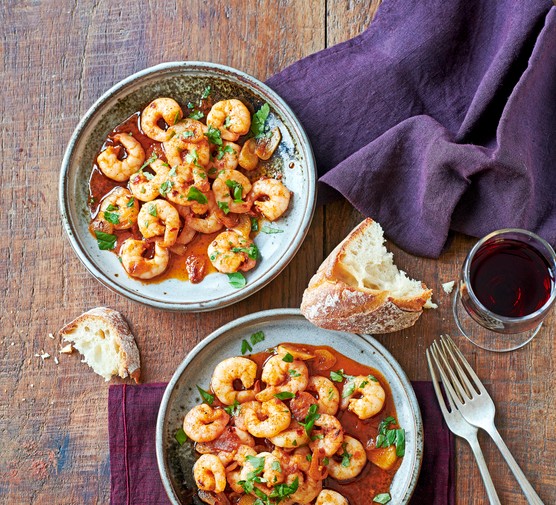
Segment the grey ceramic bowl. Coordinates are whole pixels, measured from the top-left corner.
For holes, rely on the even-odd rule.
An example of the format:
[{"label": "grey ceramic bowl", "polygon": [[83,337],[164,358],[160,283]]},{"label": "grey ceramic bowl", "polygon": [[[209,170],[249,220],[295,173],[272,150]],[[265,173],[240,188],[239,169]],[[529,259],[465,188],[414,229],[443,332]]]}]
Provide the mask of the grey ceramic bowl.
[{"label": "grey ceramic bowl", "polygon": [[[125,79],[110,89],[92,106],[79,123],[71,138],[62,163],[59,188],[59,201],[63,224],[72,246],[78,257],[95,278],[106,286],[129,298],[158,308],[186,311],[207,311],[227,306],[249,296],[267,284],[281,272],[297,252],[309,228],[315,208],[316,182],[315,164],[309,141],[301,125],[285,102],[263,83],[240,71],[217,64],[201,62],[174,62],[159,65],[139,72]],[[270,104],[269,127],[280,126],[282,140],[272,159],[272,168],[282,172],[284,183],[293,193],[288,212],[272,226],[282,233],[268,234],[259,233],[255,240],[262,257],[255,269],[246,274],[247,286],[239,290],[230,286],[227,276],[220,274],[209,274],[199,285],[171,278],[158,283],[145,283],[128,276],[114,253],[99,250],[95,239],[89,231],[88,180],[96,155],[110,131],[133,113],[141,109],[154,99],[161,96],[171,96],[181,103],[198,99],[207,85],[211,86],[213,95],[218,99],[237,97],[253,105],[256,110],[266,102]]]},{"label": "grey ceramic bowl", "polygon": [[414,391],[406,375],[392,355],[373,337],[320,329],[304,318],[298,309],[278,309],[251,314],[225,325],[208,336],[190,352],[174,374],[165,391],[158,415],[156,434],[156,450],[159,469],[165,489],[173,505],[202,504],[196,496],[192,467],[196,459],[192,445],[188,441],[180,447],[175,438],[177,431],[181,428],[185,414],[194,406],[202,402],[195,385],[206,389],[210,383],[212,372],[217,364],[225,358],[241,355],[241,341],[256,332],[263,331],[266,339],[254,347],[253,352],[259,352],[283,342],[307,343],[313,345],[328,345],[350,358],[379,370],[390,385],[400,425],[406,430],[406,451],[401,465],[395,476],[390,491],[393,504],[400,505],[408,503],[415,487],[421,466],[423,446],[423,429],[420,411]]}]

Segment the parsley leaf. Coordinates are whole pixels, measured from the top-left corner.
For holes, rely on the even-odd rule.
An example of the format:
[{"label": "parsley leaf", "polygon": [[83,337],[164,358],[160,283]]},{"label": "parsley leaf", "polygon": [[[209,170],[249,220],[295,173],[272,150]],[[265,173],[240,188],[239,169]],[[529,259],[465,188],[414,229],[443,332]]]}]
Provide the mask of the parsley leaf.
[{"label": "parsley leaf", "polygon": [[251,222],[251,231],[253,231],[255,232],[259,230],[259,224],[257,218],[253,217],[250,218]]},{"label": "parsley leaf", "polygon": [[181,447],[188,439],[187,435],[186,434],[183,429],[184,428],[181,428],[176,432],[175,437],[176,441],[178,442]]},{"label": "parsley leaf", "polygon": [[283,356],[282,361],[289,363],[293,362],[294,358],[293,357],[290,353],[287,353]]},{"label": "parsley leaf", "polygon": [[237,289],[239,289],[245,286],[247,282],[245,278],[242,273],[238,272],[234,272],[236,273],[231,273],[227,274],[227,275],[229,279],[229,284],[233,287]]},{"label": "parsley leaf", "polygon": [[191,186],[188,192],[187,199],[189,201],[196,201],[201,204],[205,204],[209,201],[208,200],[205,194],[202,193],[199,189],[194,186]]},{"label": "parsley leaf", "polygon": [[135,198],[132,196],[129,200],[127,204],[125,205],[129,208],[133,207],[135,202]]},{"label": "parsley leaf", "polygon": [[214,401],[214,395],[213,395],[196,385],[197,388],[204,402],[205,402],[211,406]]},{"label": "parsley leaf", "polygon": [[263,331],[259,331],[253,334],[252,334],[250,338],[252,345],[254,345],[265,340],[265,336]]},{"label": "parsley leaf", "polygon": [[344,467],[349,467],[352,456],[352,455],[348,453],[346,447],[347,447],[347,443],[343,443],[342,446],[343,452],[341,465]]},{"label": "parsley leaf", "polygon": [[147,210],[150,215],[154,217],[157,217],[157,208],[156,204],[150,203]]},{"label": "parsley leaf", "polygon": [[156,153],[152,153],[152,154],[144,163],[140,168],[139,171],[141,171],[155,161],[158,157]]},{"label": "parsley leaf", "polygon": [[174,185],[173,181],[167,180],[160,185],[159,191],[162,196],[166,196],[167,194],[171,189]]},{"label": "parsley leaf", "polygon": [[250,259],[256,260],[259,256],[259,251],[255,243],[251,244],[249,248],[241,247],[234,247],[232,248],[232,252],[237,253],[242,252],[248,255]]},{"label": "parsley leaf", "polygon": [[[206,136],[210,143],[220,146],[222,145],[222,139],[220,130],[210,125],[209,124],[207,131],[207,132],[203,134]],[[225,146],[228,147],[230,146]]]},{"label": "parsley leaf", "polygon": [[397,424],[397,421],[391,416],[386,418],[379,424],[378,433],[376,440],[376,448],[384,448],[395,445],[396,449],[396,455],[401,458],[405,453],[405,431],[403,428],[395,429],[389,429],[390,424]]},{"label": "parsley leaf", "polygon": [[296,492],[298,488],[299,484],[299,479],[297,476],[290,485],[284,483],[275,485],[269,496],[271,498],[279,498],[280,500]]},{"label": "parsley leaf", "polygon": [[341,369],[337,371],[331,371],[330,375],[330,379],[335,382],[343,382],[344,378],[344,371],[345,370]]},{"label": "parsley leaf", "polygon": [[189,116],[189,118],[196,120],[199,120],[203,118],[204,116],[203,112],[199,111],[201,110],[195,110],[197,111],[193,111]]},{"label": "parsley leaf", "polygon": [[262,232],[266,234],[275,234],[282,233],[285,231],[284,230],[276,228],[273,228],[265,224],[261,229],[261,233]]},{"label": "parsley leaf", "polygon": [[233,194],[233,198],[235,203],[242,203],[242,199],[243,187],[241,184],[236,181],[228,179],[225,182],[226,186],[227,186],[232,190]]},{"label": "parsley leaf", "polygon": [[265,128],[267,119],[270,111],[270,107],[268,103],[266,103],[252,116],[251,133],[256,139],[262,137],[265,133]]},{"label": "parsley leaf", "polygon": [[240,413],[241,409],[241,407],[240,403],[236,399],[232,405],[224,407],[224,410],[231,416],[236,416]]},{"label": "parsley leaf", "polygon": [[110,250],[114,249],[117,239],[116,235],[110,234],[104,232],[98,231],[94,231],[95,235],[97,239],[97,243],[100,250]]},{"label": "parsley leaf", "polygon": [[106,211],[111,211],[118,210],[118,207],[114,206],[113,204],[109,204],[106,209]]},{"label": "parsley leaf", "polygon": [[320,418],[320,414],[317,413],[318,409],[318,405],[314,404],[309,407],[308,412],[305,418],[305,422],[298,423],[303,426],[308,436],[310,436],[312,430],[314,426],[315,421]]},{"label": "parsley leaf", "polygon": [[243,339],[242,342],[241,347],[241,351],[242,355],[244,355],[248,352],[250,352],[253,350],[252,347],[247,340]]},{"label": "parsley leaf", "polygon": [[373,502],[381,504],[385,504],[390,502],[391,501],[391,497],[389,493],[383,493],[379,494],[373,498]]},{"label": "parsley leaf", "polygon": [[118,224],[120,223],[119,214],[114,212],[112,212],[104,211],[103,215],[105,220],[110,223],[113,224]]},{"label": "parsley leaf", "polygon": [[223,158],[226,153],[232,154],[236,154],[236,153],[235,149],[231,146],[230,145],[226,145],[222,147],[218,147],[217,154],[217,159],[220,160]]},{"label": "parsley leaf", "polygon": [[280,400],[284,400],[291,399],[295,397],[295,393],[285,391],[275,394],[274,396]]},{"label": "parsley leaf", "polygon": [[217,201],[217,204],[220,209],[227,215],[230,211],[229,206],[227,202]]},{"label": "parsley leaf", "polygon": [[201,96],[201,100],[202,98],[203,100],[208,98],[211,92],[211,87],[209,84],[204,90]]},{"label": "parsley leaf", "polygon": [[293,378],[302,376],[301,375],[301,374],[295,370],[291,369],[289,369],[288,371],[289,375]]},{"label": "parsley leaf", "polygon": [[203,167],[199,164],[199,160],[197,151],[198,150],[194,149],[185,156],[185,162],[189,164],[192,164],[199,168],[203,169]]}]

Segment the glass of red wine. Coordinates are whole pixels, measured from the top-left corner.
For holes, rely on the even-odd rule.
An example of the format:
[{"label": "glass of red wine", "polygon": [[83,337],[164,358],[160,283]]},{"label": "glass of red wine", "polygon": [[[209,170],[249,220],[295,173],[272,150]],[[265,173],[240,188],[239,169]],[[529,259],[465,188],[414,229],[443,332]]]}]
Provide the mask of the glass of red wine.
[{"label": "glass of red wine", "polygon": [[530,231],[519,229],[504,229],[493,232],[481,239],[471,250],[467,256],[462,268],[461,275],[453,300],[453,310],[456,323],[460,331],[473,343],[483,349],[500,352],[515,350],[525,345],[533,339],[540,329],[545,318],[556,299],[556,255],[552,247],[543,239]]}]

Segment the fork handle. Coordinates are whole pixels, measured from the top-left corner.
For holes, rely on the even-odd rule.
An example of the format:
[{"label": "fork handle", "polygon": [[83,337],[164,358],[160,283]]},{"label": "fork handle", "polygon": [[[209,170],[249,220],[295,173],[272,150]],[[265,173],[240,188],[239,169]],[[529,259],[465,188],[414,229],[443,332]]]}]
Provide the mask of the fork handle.
[{"label": "fork handle", "polygon": [[490,474],[486,464],[482,450],[476,437],[471,437],[467,440],[471,448],[477,462],[480,473],[491,505],[501,505],[501,503],[498,496]]},{"label": "fork handle", "polygon": [[523,491],[528,503],[532,505],[544,505],[544,504],[531,485],[524,474],[512,455],[493,423],[492,424],[484,427],[495,443],[506,461]]}]

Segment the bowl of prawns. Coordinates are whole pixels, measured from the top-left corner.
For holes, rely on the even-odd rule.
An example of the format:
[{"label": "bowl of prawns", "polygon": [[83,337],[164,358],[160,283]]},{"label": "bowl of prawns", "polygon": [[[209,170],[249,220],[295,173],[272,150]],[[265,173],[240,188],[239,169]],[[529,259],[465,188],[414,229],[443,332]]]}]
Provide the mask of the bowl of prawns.
[{"label": "bowl of prawns", "polygon": [[173,62],[151,67],[126,78],[106,92],[86,113],[72,135],[63,160],[59,188],[59,201],[63,224],[75,253],[91,274],[107,287],[131,299],[158,308],[183,311],[209,311],[226,306],[246,298],[272,281],[292,259],[304,240],[314,214],[316,191],[316,170],[310,143],[301,125],[286,103],[266,85],[241,71],[217,64],[201,62]]}]

